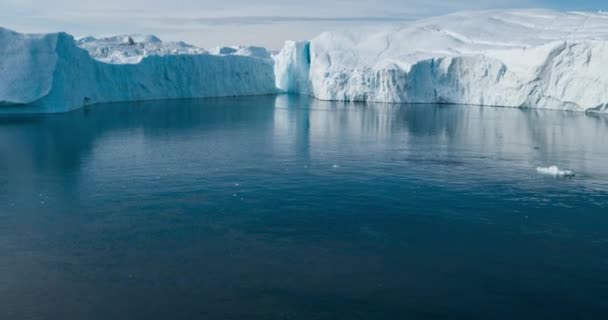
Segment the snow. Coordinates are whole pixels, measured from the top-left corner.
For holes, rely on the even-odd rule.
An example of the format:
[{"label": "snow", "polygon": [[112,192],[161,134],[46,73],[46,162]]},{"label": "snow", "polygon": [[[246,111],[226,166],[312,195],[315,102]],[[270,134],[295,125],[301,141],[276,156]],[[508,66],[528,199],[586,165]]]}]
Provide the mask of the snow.
[{"label": "snow", "polygon": [[261,59],[272,61],[272,55],[270,51],[265,48],[261,47],[253,46],[235,46],[231,47],[217,47],[209,51],[211,54],[225,56],[231,55],[240,56],[244,56],[255,57]]},{"label": "snow", "polygon": [[87,50],[91,56],[97,60],[108,63],[121,64],[137,64],[144,58],[148,56],[157,55],[162,56],[166,55],[189,54],[201,54],[207,51],[182,42],[164,42],[152,35],[123,35],[98,39],[91,37],[87,37],[77,40],[77,45],[82,48]]},{"label": "snow", "polygon": [[541,174],[550,175],[558,177],[571,177],[575,175],[573,171],[569,170],[563,170],[561,169],[557,166],[550,166],[548,167],[537,167],[537,172]]},{"label": "snow", "polygon": [[323,100],[334,100],[395,103],[448,103],[556,109],[562,110],[608,112],[608,14],[595,12],[562,12],[535,9],[463,12],[420,20],[387,28],[327,32],[307,41],[287,41],[280,52],[272,54],[264,48],[249,46],[219,47],[207,50],[180,42],[165,42],[152,35],[126,35],[103,38],[86,37],[77,40],[64,33],[41,35],[24,35],[0,28],[0,109],[9,112],[63,112],[94,103],[139,100],[269,94],[281,92],[310,95]]},{"label": "snow", "polygon": [[[608,111],[608,16],[599,13],[563,12],[544,10],[499,10],[491,11],[464,12],[426,19],[379,31],[354,30],[324,33],[307,43],[309,52],[295,54],[296,50],[306,50],[306,45],[300,43],[297,49],[290,41],[276,57],[277,79],[289,79],[278,83],[279,88],[288,92],[309,93],[322,100],[427,103],[449,103],[540,108],[582,111]],[[303,66],[299,57],[309,56],[310,66]]]}]

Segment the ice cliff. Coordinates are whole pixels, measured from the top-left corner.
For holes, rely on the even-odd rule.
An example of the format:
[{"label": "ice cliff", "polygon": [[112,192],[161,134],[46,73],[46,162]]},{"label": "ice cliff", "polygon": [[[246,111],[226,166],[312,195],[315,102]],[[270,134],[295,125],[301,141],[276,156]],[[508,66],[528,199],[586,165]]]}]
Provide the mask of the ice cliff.
[{"label": "ice cliff", "polygon": [[98,39],[90,37],[77,40],[64,33],[41,35],[24,35],[0,28],[0,110],[43,112],[60,112],[99,102],[267,94],[282,92],[311,95],[324,100],[380,102],[449,103],[608,112],[608,13],[560,12],[544,10],[503,10],[496,11],[464,12],[420,20],[382,30],[355,30],[325,33],[309,41],[288,41],[279,53],[271,55],[267,49],[256,47],[221,47],[205,50],[180,42],[164,42],[153,36],[130,35]]},{"label": "ice cliff", "polygon": [[211,97],[268,94],[277,93],[274,78],[273,61],[269,52],[261,48],[240,47],[231,53],[218,55],[181,43],[164,43],[152,36],[129,36],[100,39],[90,38],[75,40],[72,36],[62,33],[43,35],[25,35],[0,28],[0,112],[63,112],[94,103],[177,98]]}]

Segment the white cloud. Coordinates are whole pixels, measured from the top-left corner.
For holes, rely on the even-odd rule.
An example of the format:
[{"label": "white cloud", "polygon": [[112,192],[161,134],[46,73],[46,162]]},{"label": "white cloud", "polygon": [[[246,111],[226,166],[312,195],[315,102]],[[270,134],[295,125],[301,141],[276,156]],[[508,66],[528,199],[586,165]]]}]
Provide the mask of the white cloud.
[{"label": "white cloud", "polygon": [[430,13],[436,11],[449,11],[463,9],[529,5],[538,2],[534,0],[466,0],[462,1],[444,0],[436,0],[432,2],[417,0],[335,0],[331,1],[323,0],[310,0],[306,1],[288,0],[227,0],[223,1],[195,0],[110,0],[98,1],[76,0],[2,0],[0,7],[25,9],[33,13],[51,12],[55,14],[59,14],[67,12],[84,14],[99,13],[126,12],[134,14],[181,15],[191,16],[196,15],[207,17],[255,15],[268,16],[278,15],[283,16],[322,16],[327,17],[381,15],[389,15],[409,13]]}]

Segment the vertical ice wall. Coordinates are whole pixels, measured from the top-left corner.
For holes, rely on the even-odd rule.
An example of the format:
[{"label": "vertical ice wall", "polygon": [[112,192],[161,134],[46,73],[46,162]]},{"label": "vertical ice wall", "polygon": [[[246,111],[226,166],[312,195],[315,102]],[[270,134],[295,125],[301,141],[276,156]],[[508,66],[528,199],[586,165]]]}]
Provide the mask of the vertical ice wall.
[{"label": "vertical ice wall", "polygon": [[309,76],[311,60],[310,53],[310,41],[287,41],[281,51],[273,57],[275,62],[274,69],[276,87],[283,92],[305,94],[310,94]]},{"label": "vertical ice wall", "polygon": [[40,35],[22,35],[6,29],[0,28],[0,104],[4,103],[25,104],[30,103],[48,94],[53,84],[52,76],[58,60],[56,49],[58,34]]}]

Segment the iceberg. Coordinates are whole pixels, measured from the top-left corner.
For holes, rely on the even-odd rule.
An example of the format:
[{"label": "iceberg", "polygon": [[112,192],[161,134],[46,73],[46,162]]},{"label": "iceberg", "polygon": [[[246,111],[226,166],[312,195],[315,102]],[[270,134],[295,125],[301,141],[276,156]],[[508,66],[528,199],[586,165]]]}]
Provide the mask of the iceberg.
[{"label": "iceberg", "polygon": [[77,40],[68,34],[26,35],[0,28],[0,111],[15,113],[46,113],[63,112],[96,103],[181,98],[194,98],[271,94],[277,93],[274,78],[274,63],[270,53],[263,48],[242,47],[229,54],[217,55],[181,42],[163,42],[154,36],[122,36],[99,39],[89,37]]},{"label": "iceberg", "polygon": [[[600,13],[572,12],[560,12],[545,10],[497,10],[493,11],[463,12],[421,20],[384,30],[355,30],[325,33],[303,44],[288,43],[276,57],[278,67],[277,81],[278,88],[286,92],[309,93],[319,99],[328,100],[400,103],[446,103],[541,108],[582,111],[608,111],[608,16]],[[307,56],[310,62],[308,66],[302,64]]]},{"label": "iceberg", "polygon": [[575,176],[574,172],[571,170],[565,170],[561,169],[557,166],[553,165],[554,166],[544,167],[537,167],[537,172],[541,174],[550,175],[557,177],[571,177]]},{"label": "iceberg", "polygon": [[608,112],[608,15],[600,12],[563,12],[535,9],[531,10],[501,10],[462,12],[410,22],[387,28],[326,32],[310,40],[287,41],[281,50],[274,54],[265,48],[240,46],[215,48],[207,50],[181,42],[165,42],[152,35],[126,35],[104,38],[87,37],[78,39],[64,33],[40,35],[27,35],[0,28],[0,112],[64,112],[94,103],[159,99],[215,97],[285,93],[308,95],[324,100],[397,103],[443,103],[554,109],[591,112]]}]

